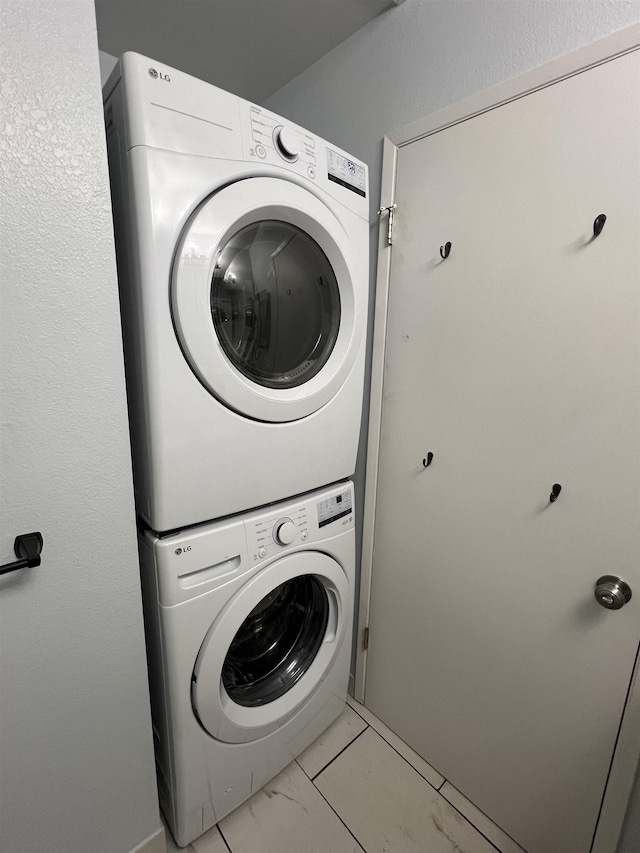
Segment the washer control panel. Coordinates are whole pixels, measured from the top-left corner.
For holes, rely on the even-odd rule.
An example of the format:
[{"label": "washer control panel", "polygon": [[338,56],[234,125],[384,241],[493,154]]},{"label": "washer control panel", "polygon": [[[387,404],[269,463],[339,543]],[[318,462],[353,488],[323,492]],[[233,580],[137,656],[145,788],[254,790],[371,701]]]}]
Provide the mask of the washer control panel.
[{"label": "washer control panel", "polygon": [[269,509],[254,512],[247,515],[244,522],[246,535],[248,556],[250,564],[255,564],[304,544],[323,540],[341,533],[354,526],[353,507],[353,487],[351,483],[342,483],[330,489],[320,490],[295,503],[282,503]]},{"label": "washer control panel", "polygon": [[288,506],[286,514],[276,509],[273,513],[265,514],[257,519],[249,519],[245,523],[249,556],[252,563],[274,555],[284,550],[284,548],[304,542],[309,538],[309,518],[308,507],[303,504],[294,508]]},{"label": "washer control panel", "polygon": [[348,516],[352,514],[352,495],[351,488],[343,492],[320,501],[317,505],[318,527],[322,528],[339,519]]},{"label": "washer control panel", "polygon": [[278,521],[274,527],[273,532],[273,537],[275,542],[282,545],[289,545],[294,541],[298,532],[295,523],[289,518],[283,518]]}]

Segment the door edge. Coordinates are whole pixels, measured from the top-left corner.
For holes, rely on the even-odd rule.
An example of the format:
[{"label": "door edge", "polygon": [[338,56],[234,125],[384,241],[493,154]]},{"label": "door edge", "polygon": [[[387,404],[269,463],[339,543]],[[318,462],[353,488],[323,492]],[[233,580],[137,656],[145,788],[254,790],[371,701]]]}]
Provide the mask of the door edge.
[{"label": "door edge", "polygon": [[[378,234],[376,289],[373,331],[373,342],[366,465],[361,566],[356,642],[354,698],[364,705],[364,696],[367,653],[363,639],[363,629],[368,626],[373,562],[375,515],[377,492],[378,462],[382,414],[382,406],[387,315],[391,267],[391,246],[387,240],[387,223],[382,216]],[[397,155],[397,146],[386,136],[383,141],[383,162],[381,182],[380,209],[394,204]]]},{"label": "door edge", "polygon": [[615,853],[628,808],[637,770],[640,766],[640,647],[639,647],[621,720],[620,727],[604,792],[601,807],[592,842],[591,853]]}]

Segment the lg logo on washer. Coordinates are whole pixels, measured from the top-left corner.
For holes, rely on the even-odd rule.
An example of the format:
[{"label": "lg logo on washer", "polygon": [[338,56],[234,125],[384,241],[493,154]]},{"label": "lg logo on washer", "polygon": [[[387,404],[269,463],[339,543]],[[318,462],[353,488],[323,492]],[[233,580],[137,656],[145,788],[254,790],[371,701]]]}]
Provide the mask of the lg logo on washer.
[{"label": "lg logo on washer", "polygon": [[159,79],[170,83],[170,77],[161,73],[163,72],[159,72],[154,68],[149,68],[148,71],[149,75],[154,79]]},{"label": "lg logo on washer", "polygon": [[181,555],[183,553],[188,552],[192,550],[192,546],[187,546],[184,548],[177,548],[174,553],[177,555]]}]

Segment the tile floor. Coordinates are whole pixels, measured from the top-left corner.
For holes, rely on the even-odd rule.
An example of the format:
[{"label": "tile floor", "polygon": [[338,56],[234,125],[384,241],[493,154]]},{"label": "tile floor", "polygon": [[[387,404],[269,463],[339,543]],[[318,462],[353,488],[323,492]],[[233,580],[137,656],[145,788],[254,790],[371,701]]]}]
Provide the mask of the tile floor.
[{"label": "tile floor", "polygon": [[[524,853],[520,847],[482,814],[440,775],[363,706],[350,699],[342,716],[313,744],[270,783],[222,821],[186,848],[187,853],[362,853],[495,853]],[[167,828],[167,852],[174,853],[178,850]]]}]

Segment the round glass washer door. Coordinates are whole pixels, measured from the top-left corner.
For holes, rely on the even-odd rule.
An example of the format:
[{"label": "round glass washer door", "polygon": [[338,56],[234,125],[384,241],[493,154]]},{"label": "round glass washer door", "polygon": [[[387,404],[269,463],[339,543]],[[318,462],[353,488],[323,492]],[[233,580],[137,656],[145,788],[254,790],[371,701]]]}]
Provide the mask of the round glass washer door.
[{"label": "round glass washer door", "polygon": [[173,269],[171,295],[174,324],[185,357],[202,384],[221,401],[239,413],[257,420],[272,422],[293,421],[311,414],[329,402],[346,380],[354,363],[363,331],[365,306],[354,290],[355,259],[351,242],[336,215],[315,196],[295,184],[276,178],[253,178],[233,183],[209,197],[193,214],[179,243]]},{"label": "round glass washer door", "polygon": [[192,706],[201,724],[216,739],[233,743],[250,742],[266,735],[283,723],[318,689],[344,641],[349,611],[349,592],[347,578],[341,566],[327,555],[312,550],[285,556],[261,571],[236,594],[210,628],[197,656],[192,679]]}]

